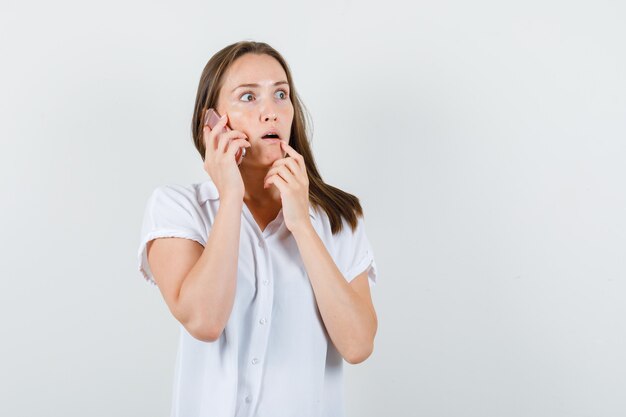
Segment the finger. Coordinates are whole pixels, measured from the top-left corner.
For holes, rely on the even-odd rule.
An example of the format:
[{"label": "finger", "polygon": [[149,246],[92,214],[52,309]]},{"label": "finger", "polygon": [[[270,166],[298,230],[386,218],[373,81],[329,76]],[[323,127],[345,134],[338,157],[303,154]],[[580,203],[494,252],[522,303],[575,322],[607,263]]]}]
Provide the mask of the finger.
[{"label": "finger", "polygon": [[232,140],[237,139],[242,139],[247,140],[248,138],[242,131],[231,131],[220,133],[218,143],[218,153],[222,154],[222,153],[226,152],[228,145]]},{"label": "finger", "polygon": [[215,139],[217,135],[212,133],[211,129],[207,126],[204,126],[203,131],[203,138],[206,151],[210,150],[212,151],[216,149]]},{"label": "finger", "polygon": [[291,173],[287,167],[283,166],[276,168],[275,173],[268,177],[268,180],[264,181],[266,184],[269,180],[269,179],[277,176],[284,180],[286,184],[297,184],[297,182],[295,176]]},{"label": "finger", "polygon": [[252,146],[247,140],[243,139],[234,139],[229,142],[226,154],[234,158],[238,150],[242,148],[249,148]]},{"label": "finger", "polygon": [[305,171],[306,169],[304,161],[304,159],[301,154],[300,154],[288,144],[284,141],[280,141],[280,145],[282,150],[286,151],[287,155],[293,158],[298,164],[301,170]]},{"label": "finger", "polygon": [[206,130],[209,128],[205,128],[203,131],[203,138],[205,150],[205,156],[206,156],[210,155],[215,148],[213,140],[209,134],[211,132]]},{"label": "finger", "polygon": [[275,169],[271,168],[273,169],[270,169],[264,178],[264,184],[266,184],[266,181],[276,173]]},{"label": "finger", "polygon": [[221,117],[212,130],[208,123],[209,119],[208,114],[208,110],[206,110],[204,116],[203,131],[203,135],[205,135],[205,147],[208,138],[209,138],[211,132],[215,131],[215,135],[211,137],[214,139],[217,134],[223,131],[226,125],[227,121],[227,116],[225,115]]},{"label": "finger", "polygon": [[279,159],[274,162],[266,174],[265,177],[266,178],[275,173],[277,168],[283,164],[284,164],[284,159]]},{"label": "finger", "polygon": [[300,167],[295,159],[290,157],[286,157],[284,158],[278,159],[273,163],[272,167],[275,167],[283,165],[287,165],[292,171],[295,175],[300,169]]},{"label": "finger", "polygon": [[288,184],[291,184],[296,183],[297,180],[296,177],[290,170],[286,165],[283,165],[277,168],[277,174],[281,176]]},{"label": "finger", "polygon": [[300,174],[301,176],[301,171],[299,167],[293,158],[284,158],[278,160],[274,162],[272,167],[267,173],[265,178],[266,178],[275,173],[279,167],[284,166],[288,168],[293,176],[297,179]]},{"label": "finger", "polygon": [[298,163],[292,158],[284,158],[283,161],[284,161],[283,165],[288,167],[295,177],[297,177],[302,174],[302,170]]},{"label": "finger", "polygon": [[299,184],[306,185],[308,186],[308,176],[306,170],[306,168],[302,168],[293,157],[287,157],[282,159],[275,162],[278,166],[287,166]]},{"label": "finger", "polygon": [[228,121],[228,119],[227,115],[224,115],[220,117],[218,121],[212,129],[209,125],[208,109],[205,113],[204,120],[204,124],[203,122],[204,127],[210,129],[208,130],[213,130],[222,128],[223,129],[226,125]]},{"label": "finger", "polygon": [[278,176],[275,175],[268,179],[267,184],[265,188],[267,188],[272,185],[276,186],[279,190],[281,194],[281,196],[287,192],[288,188],[288,186],[282,178]]},{"label": "finger", "polygon": [[229,137],[225,135],[219,135],[216,141],[216,150],[218,155],[222,155],[225,151],[227,143],[231,140],[230,139]]}]

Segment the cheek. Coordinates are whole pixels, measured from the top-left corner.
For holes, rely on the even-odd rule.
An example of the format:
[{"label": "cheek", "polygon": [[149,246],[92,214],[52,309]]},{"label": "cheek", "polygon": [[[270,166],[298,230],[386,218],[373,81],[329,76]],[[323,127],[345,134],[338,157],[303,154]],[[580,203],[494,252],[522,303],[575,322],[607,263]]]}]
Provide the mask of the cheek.
[{"label": "cheek", "polygon": [[288,117],[290,126],[291,125],[293,125],[294,116],[294,112],[293,107],[290,111]]},{"label": "cheek", "polygon": [[286,106],[284,109],[284,115],[290,120],[292,120],[294,115],[294,110],[293,105],[289,106]]},{"label": "cheek", "polygon": [[238,106],[229,106],[226,110],[231,128],[235,129],[240,130],[249,124],[250,114],[243,109]]}]

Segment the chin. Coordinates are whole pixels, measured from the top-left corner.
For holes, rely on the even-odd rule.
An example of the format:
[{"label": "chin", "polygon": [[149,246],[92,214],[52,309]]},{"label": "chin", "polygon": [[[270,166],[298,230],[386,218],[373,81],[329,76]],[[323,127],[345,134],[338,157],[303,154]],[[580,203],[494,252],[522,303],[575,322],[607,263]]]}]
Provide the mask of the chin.
[{"label": "chin", "polygon": [[271,149],[267,149],[267,151],[263,156],[263,158],[264,162],[268,162],[271,164],[275,162],[276,160],[284,158],[283,157],[283,153],[282,149],[278,146],[275,148]]},{"label": "chin", "polygon": [[276,161],[283,158],[280,151],[271,152],[271,151],[259,156],[253,160],[248,158],[248,160],[251,165],[264,166],[269,167]]},{"label": "chin", "polygon": [[279,153],[281,152],[278,152],[272,155],[267,155],[264,161],[268,163],[268,165],[271,165],[278,160],[282,159],[284,157]]},{"label": "chin", "polygon": [[263,166],[269,167],[276,161],[285,157],[286,155],[284,151],[281,148],[279,144],[268,146],[265,144],[259,144],[257,145],[253,145],[252,152],[248,160],[252,165]]}]

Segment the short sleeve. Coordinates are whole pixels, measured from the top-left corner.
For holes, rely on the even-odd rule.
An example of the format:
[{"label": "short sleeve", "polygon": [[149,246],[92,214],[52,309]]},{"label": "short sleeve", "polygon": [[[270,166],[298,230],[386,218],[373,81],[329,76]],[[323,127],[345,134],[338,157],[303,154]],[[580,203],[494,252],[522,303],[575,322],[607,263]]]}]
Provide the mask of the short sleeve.
[{"label": "short sleeve", "polygon": [[357,227],[353,232],[348,222],[343,218],[343,228],[337,236],[336,247],[336,262],[338,267],[349,283],[361,273],[367,270],[370,287],[376,286],[377,277],[377,269],[372,248],[366,234],[364,221],[363,217],[359,217]]},{"label": "short sleeve", "polygon": [[147,243],[154,239],[164,237],[175,237],[193,240],[205,246],[207,237],[203,231],[201,213],[201,208],[193,191],[181,186],[173,185],[167,185],[156,188],[150,196],[146,205],[142,224],[138,254],[138,268],[144,278],[152,284],[156,286],[147,258]]}]

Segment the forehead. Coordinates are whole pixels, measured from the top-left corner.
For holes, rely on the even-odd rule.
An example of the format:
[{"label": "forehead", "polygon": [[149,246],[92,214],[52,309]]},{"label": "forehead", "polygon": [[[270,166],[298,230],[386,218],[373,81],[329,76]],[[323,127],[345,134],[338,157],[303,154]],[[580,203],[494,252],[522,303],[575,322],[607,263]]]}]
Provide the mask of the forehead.
[{"label": "forehead", "polygon": [[286,73],[278,61],[274,58],[265,54],[258,55],[258,54],[247,53],[234,61],[224,75],[224,82],[223,86],[229,91],[241,84],[249,83],[268,84],[283,80],[287,80]]}]

